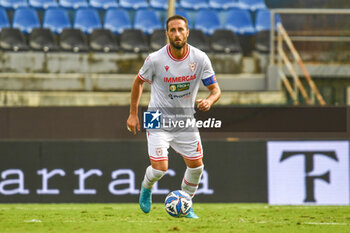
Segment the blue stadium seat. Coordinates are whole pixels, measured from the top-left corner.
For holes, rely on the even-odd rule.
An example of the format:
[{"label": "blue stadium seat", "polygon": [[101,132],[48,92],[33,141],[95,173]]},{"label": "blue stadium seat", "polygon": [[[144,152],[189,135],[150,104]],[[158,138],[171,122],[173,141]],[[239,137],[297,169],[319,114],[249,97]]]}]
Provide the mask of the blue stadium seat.
[{"label": "blue stadium seat", "polygon": [[104,22],[104,28],[107,29],[111,30],[114,34],[120,34],[126,29],[131,29],[132,27],[131,21],[127,11],[123,9],[119,8],[111,8],[106,11]]},{"label": "blue stadium seat", "polygon": [[55,34],[59,34],[66,28],[71,28],[71,24],[69,20],[68,14],[65,9],[61,8],[50,8],[45,11],[43,22],[43,26],[44,28],[48,28]]},{"label": "blue stadium seat", "polygon": [[21,30],[23,34],[27,34],[31,33],[34,28],[39,28],[41,27],[39,19],[37,14],[34,8],[24,7],[20,7],[15,10],[13,18],[13,28],[17,28]]},{"label": "blue stadium seat", "polygon": [[185,8],[183,9],[194,10],[205,9],[209,7],[207,1],[205,0],[181,0],[180,3],[180,7]]},{"label": "blue stadium seat", "polygon": [[168,0],[150,0],[150,6],[155,9],[163,10],[167,10],[168,8]]},{"label": "blue stadium seat", "polygon": [[102,28],[102,27],[97,9],[91,8],[81,8],[77,10],[76,10],[74,23],[73,27],[76,29],[79,29],[86,34],[90,34],[95,29]]},{"label": "blue stadium seat", "polygon": [[266,5],[264,1],[265,0],[239,0],[240,8],[244,9],[248,9],[252,11],[260,10],[263,9],[267,9]]},{"label": "blue stadium seat", "polygon": [[202,30],[205,34],[209,35],[213,34],[215,30],[222,28],[221,25],[217,11],[216,11],[212,9],[205,9],[197,12],[194,28],[198,30]]},{"label": "blue stadium seat", "polygon": [[135,29],[139,29],[143,32],[148,35],[152,34],[155,29],[159,29],[163,28],[159,18],[156,13],[155,11],[148,9],[141,9],[136,11],[135,18],[134,27]]},{"label": "blue stadium seat", "polygon": [[27,0],[0,0],[0,6],[5,7],[7,9],[15,9],[19,7],[27,7],[28,5]]},{"label": "blue stadium seat", "polygon": [[147,8],[149,5],[147,1],[145,0],[120,0],[119,4],[121,8],[122,7],[126,9],[131,9],[135,10],[143,8]]},{"label": "blue stadium seat", "polygon": [[224,28],[230,30],[234,32],[238,35],[252,35],[256,33],[252,18],[250,13],[248,10],[240,9],[233,9],[229,11],[228,10],[226,21],[224,25]]},{"label": "blue stadium seat", "polygon": [[191,29],[193,28],[193,21],[189,16],[189,15],[186,10],[180,9],[176,9],[175,14],[182,16],[186,18],[188,22],[188,26],[190,30]]},{"label": "blue stadium seat", "polygon": [[116,0],[90,0],[90,3],[89,1],[90,6],[101,10],[105,10],[109,8],[113,8],[118,7],[118,2],[117,4]]},{"label": "blue stadium seat", "polygon": [[4,8],[0,8],[0,31],[3,28],[10,28],[10,24],[8,16],[6,10]]},{"label": "blue stadium seat", "polygon": [[72,9],[77,9],[83,7],[88,7],[88,3],[87,0],[59,0],[59,5],[65,8]]},{"label": "blue stadium seat", "polygon": [[56,0],[29,0],[29,4],[30,6],[35,8],[38,9],[46,9],[50,7],[57,7],[58,5]]},{"label": "blue stadium seat", "polygon": [[[256,31],[261,32],[259,31],[270,30],[271,28],[271,23],[270,18],[271,14],[269,10],[260,10],[257,12],[255,26],[256,27]],[[277,25],[277,23],[281,22],[280,17],[281,16],[277,15],[276,14],[275,21],[276,27]],[[277,29],[277,27],[274,28]]]},{"label": "blue stadium seat", "polygon": [[240,7],[240,5],[237,0],[209,0],[209,6],[214,9],[218,9],[225,10],[232,8],[236,8]]}]

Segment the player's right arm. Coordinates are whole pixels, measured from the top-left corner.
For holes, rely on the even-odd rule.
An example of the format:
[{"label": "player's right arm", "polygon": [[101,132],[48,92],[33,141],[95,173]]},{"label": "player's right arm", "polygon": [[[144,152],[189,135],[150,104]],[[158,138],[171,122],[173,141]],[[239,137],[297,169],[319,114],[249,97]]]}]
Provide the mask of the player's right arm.
[{"label": "player's right arm", "polygon": [[130,129],[133,134],[134,136],[138,130],[139,131],[140,131],[140,127],[138,115],[138,107],[141,95],[142,95],[144,81],[140,78],[136,76],[133,83],[131,93],[130,113],[127,121],[127,125],[128,129]]}]

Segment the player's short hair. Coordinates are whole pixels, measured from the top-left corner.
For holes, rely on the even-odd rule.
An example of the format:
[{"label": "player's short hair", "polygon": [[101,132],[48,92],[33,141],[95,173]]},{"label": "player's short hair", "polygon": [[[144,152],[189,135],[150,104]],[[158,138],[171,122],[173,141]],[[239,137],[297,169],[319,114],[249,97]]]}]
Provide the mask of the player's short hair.
[{"label": "player's short hair", "polygon": [[187,30],[188,28],[188,21],[185,17],[178,15],[174,15],[170,17],[169,17],[166,22],[166,29],[168,32],[168,25],[170,21],[175,20],[183,20],[185,22],[186,28]]}]

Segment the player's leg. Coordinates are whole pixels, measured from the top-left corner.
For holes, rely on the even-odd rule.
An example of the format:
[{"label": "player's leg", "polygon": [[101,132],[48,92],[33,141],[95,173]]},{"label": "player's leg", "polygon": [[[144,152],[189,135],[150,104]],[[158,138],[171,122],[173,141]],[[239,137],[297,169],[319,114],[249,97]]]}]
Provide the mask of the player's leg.
[{"label": "player's leg", "polygon": [[168,153],[167,148],[168,150],[169,145],[167,141],[167,136],[159,132],[153,132],[151,133],[147,132],[148,150],[150,161],[151,161],[151,165],[147,167],[144,178],[142,182],[140,195],[139,200],[140,207],[144,213],[150,212],[152,203],[152,188],[155,182],[161,179],[164,175],[168,167]]},{"label": "player's leg", "polygon": [[144,178],[142,183],[143,187],[147,188],[147,189],[151,190],[155,182],[156,182],[161,179],[167,170],[168,166],[168,162],[167,160],[161,161],[156,161],[150,160],[151,164],[151,165],[147,167]]},{"label": "player's leg", "polygon": [[[170,144],[183,158],[187,167],[183,178],[181,186],[182,190],[189,194],[193,198],[198,188],[204,167],[202,159],[203,158],[202,147],[200,137],[198,132],[187,132],[183,133],[179,133],[177,136],[175,141]],[[199,218],[194,212],[192,208],[190,212],[186,217],[191,218]]]},{"label": "player's leg", "polygon": [[143,181],[141,187],[139,202],[141,210],[145,213],[149,213],[151,209],[152,201],[152,188],[155,182],[156,182],[161,179],[164,175],[167,169],[168,165],[168,161],[152,161],[151,159],[151,165],[147,167]]},{"label": "player's leg", "polygon": [[202,159],[192,160],[184,158],[187,167],[183,178],[181,188],[182,186],[182,190],[189,194],[192,198],[194,196],[198,188],[201,178],[204,166],[203,163]]}]

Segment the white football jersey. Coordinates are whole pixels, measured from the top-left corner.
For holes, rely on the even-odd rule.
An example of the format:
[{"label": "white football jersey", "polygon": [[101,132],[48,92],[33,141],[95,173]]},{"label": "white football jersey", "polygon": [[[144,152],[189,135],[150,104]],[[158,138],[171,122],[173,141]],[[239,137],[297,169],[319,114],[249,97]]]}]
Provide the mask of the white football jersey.
[{"label": "white football jersey", "polygon": [[145,61],[143,66],[138,73],[138,78],[151,84],[151,97],[148,108],[152,110],[159,109],[164,113],[169,112],[170,113],[169,109],[190,109],[191,114],[193,115],[196,96],[201,82],[202,81],[206,86],[216,82],[215,75],[210,61],[207,55],[199,49],[187,44],[187,51],[185,55],[182,59],[176,59],[171,53],[169,44],[161,49],[150,54]]}]

